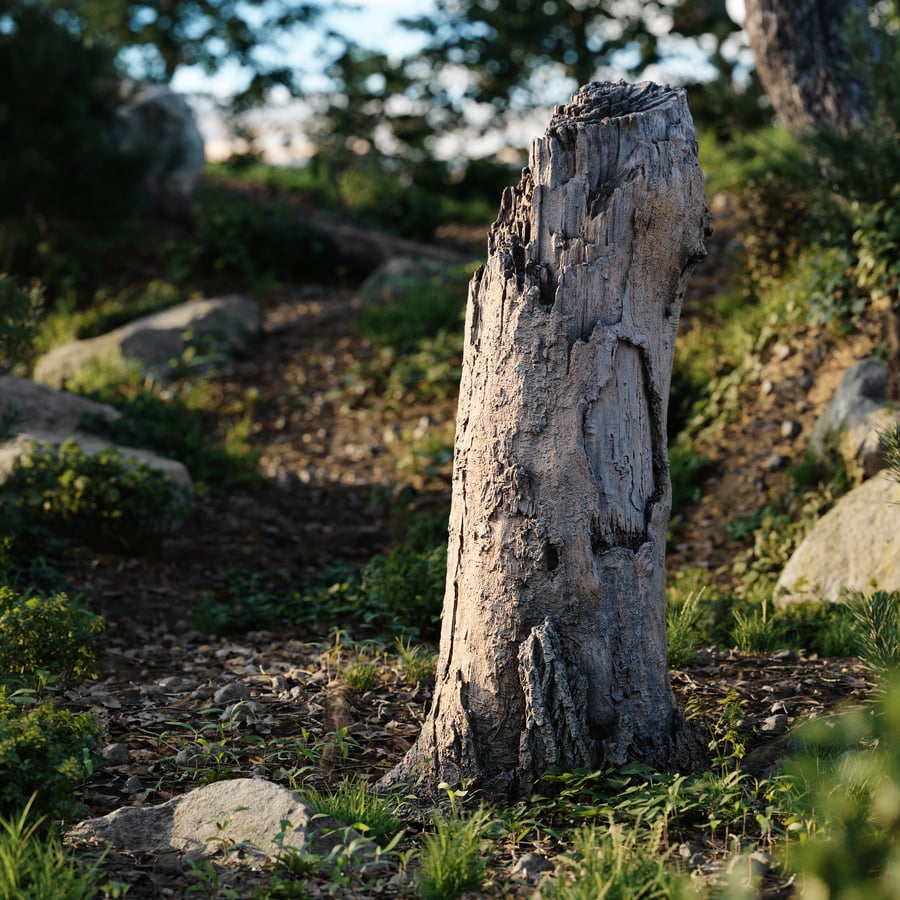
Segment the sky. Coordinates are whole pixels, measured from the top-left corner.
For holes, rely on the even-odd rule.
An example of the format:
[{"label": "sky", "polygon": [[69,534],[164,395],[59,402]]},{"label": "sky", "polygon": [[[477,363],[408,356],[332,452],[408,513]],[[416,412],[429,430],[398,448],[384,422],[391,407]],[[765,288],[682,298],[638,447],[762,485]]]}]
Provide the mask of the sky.
[{"label": "sky", "polygon": [[[427,13],[434,8],[433,0],[347,0],[357,8],[352,11],[326,10],[324,22],[364,47],[399,57],[415,52],[424,45],[424,37],[398,26],[397,21],[405,17],[411,18]],[[211,79],[196,70],[183,70],[178,72],[172,84],[174,90],[188,95],[211,94],[222,99],[237,89],[242,77],[238,70],[226,67]],[[268,110],[260,115],[265,121],[274,121],[289,122],[295,132],[294,140],[285,147],[283,137],[273,135],[271,139],[260,141],[270,161],[284,164],[293,162],[306,154],[295,107]],[[211,103],[195,102],[197,108],[200,127],[207,141],[207,155],[213,159],[229,156],[233,149],[224,126]],[[294,38],[286,51],[302,66],[305,62],[307,67],[312,56],[313,38],[307,42]],[[725,0],[730,18],[739,23],[743,21],[743,0]],[[658,74],[650,72],[647,77],[659,78]]]}]

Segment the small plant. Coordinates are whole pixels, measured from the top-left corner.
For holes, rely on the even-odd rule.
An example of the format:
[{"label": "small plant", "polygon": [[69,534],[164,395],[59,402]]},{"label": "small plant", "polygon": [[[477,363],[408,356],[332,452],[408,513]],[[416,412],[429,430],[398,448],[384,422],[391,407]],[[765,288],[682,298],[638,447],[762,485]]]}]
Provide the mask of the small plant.
[{"label": "small plant", "polygon": [[494,825],[488,810],[482,807],[469,814],[464,813],[458,799],[464,792],[450,793],[451,807],[450,816],[436,815],[433,820],[434,831],[425,837],[421,855],[421,866],[416,881],[419,896],[424,900],[455,900],[467,892],[479,890],[484,883],[488,861],[486,854],[486,837]]},{"label": "small plant", "polygon": [[764,597],[759,609],[745,616],[738,610],[734,611],[735,625],[732,634],[736,646],[742,651],[748,653],[767,653],[777,649],[781,641],[781,637],[776,624],[768,611],[768,600]]},{"label": "small plant", "polygon": [[29,361],[43,309],[43,292],[40,288],[23,289],[14,278],[0,272],[0,310],[4,311],[0,319],[0,375],[7,373],[17,365]]},{"label": "small plant", "polygon": [[4,486],[15,498],[15,503],[25,516],[51,531],[103,548],[137,551],[156,546],[170,529],[185,516],[188,507],[185,491],[159,470],[145,464],[127,460],[121,452],[111,447],[92,455],[85,454],[74,440],[70,439],[57,448],[32,444],[30,450],[19,459]]},{"label": "small plant", "polygon": [[366,692],[377,686],[380,682],[378,668],[370,661],[360,658],[348,664],[341,674],[342,679],[349,689],[358,692]]},{"label": "small plant", "polygon": [[562,876],[547,884],[539,895],[546,900],[630,900],[634,898],[666,898],[672,900],[696,896],[688,877],[668,868],[660,849],[662,838],[662,821],[651,828],[636,826],[629,828],[611,822],[606,829],[592,826],[579,830],[573,841],[573,852],[563,857],[565,869]]},{"label": "small plant", "polygon": [[874,671],[883,675],[897,669],[900,664],[900,592],[877,591],[868,594],[853,590],[847,598],[857,639],[859,656]]},{"label": "small plant", "polygon": [[92,755],[100,743],[101,731],[88,714],[73,715],[48,703],[35,704],[33,695],[17,693],[8,696],[5,689],[0,686],[0,815],[12,815],[30,803],[35,810],[54,818],[69,814],[73,806],[76,788],[93,769]]},{"label": "small plant", "polygon": [[403,824],[397,816],[399,801],[395,798],[383,796],[376,792],[370,783],[362,779],[350,779],[333,789],[307,789],[303,792],[305,797],[318,811],[356,829],[384,848],[402,831]]},{"label": "small plant", "polygon": [[63,593],[47,596],[22,596],[9,587],[0,587],[0,683],[34,682],[42,671],[49,672],[64,684],[89,677],[93,674],[104,620]]},{"label": "small plant", "polygon": [[432,651],[420,645],[413,645],[411,641],[399,636],[396,640],[397,650],[403,665],[405,678],[408,684],[414,685],[423,680],[433,677],[436,669],[437,657]]},{"label": "small plant", "polygon": [[679,607],[672,604],[668,605],[667,614],[668,659],[670,665],[679,666],[690,662],[694,659],[698,636],[697,627],[700,615],[699,605],[703,594],[702,590],[689,592]]},{"label": "small plant", "polygon": [[44,818],[33,816],[33,798],[29,798],[22,809],[8,818],[0,818],[0,898],[33,898],[37,900],[91,900],[97,896],[99,890],[98,863],[82,867],[66,854],[57,835],[46,830]]}]

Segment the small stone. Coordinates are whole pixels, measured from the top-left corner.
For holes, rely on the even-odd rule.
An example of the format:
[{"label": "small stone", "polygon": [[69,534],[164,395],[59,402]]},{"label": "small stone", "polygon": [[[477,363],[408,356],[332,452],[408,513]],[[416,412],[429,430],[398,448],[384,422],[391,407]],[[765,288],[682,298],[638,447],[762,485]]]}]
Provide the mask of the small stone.
[{"label": "small stone", "polygon": [[802,432],[802,427],[798,421],[794,420],[787,420],[781,423],[780,433],[783,439],[790,440],[795,438]]},{"label": "small stone", "polygon": [[748,855],[735,856],[729,862],[727,868],[728,873],[738,872],[746,875],[746,880],[750,882],[763,877],[773,868],[774,862],[772,858],[761,851],[756,850]]},{"label": "small stone", "polygon": [[103,748],[101,754],[105,761],[112,765],[124,765],[131,762],[131,756],[129,748],[124,743],[113,743]]},{"label": "small stone", "polygon": [[143,786],[140,777],[136,775],[131,775],[126,781],[124,787],[125,791],[130,794],[135,794],[140,792],[143,790]]},{"label": "small stone", "polygon": [[174,760],[175,764],[181,766],[185,766],[189,765],[192,759],[192,754],[186,750],[181,750],[175,755]]},{"label": "small stone", "polygon": [[769,471],[776,471],[784,467],[789,462],[789,458],[779,453],[774,453],[765,461],[765,468]]},{"label": "small stone", "polygon": [[220,721],[236,724],[249,723],[256,722],[265,713],[265,708],[263,704],[253,701],[245,700],[241,700],[227,707],[220,716]]},{"label": "small stone", "polygon": [[199,682],[195,679],[178,676],[170,676],[163,679],[159,682],[159,686],[169,693],[185,693],[193,690],[198,687]]},{"label": "small stone", "polygon": [[760,730],[764,733],[778,735],[787,731],[788,725],[788,717],[783,714],[776,714],[766,718],[763,723]]},{"label": "small stone", "polygon": [[508,874],[510,878],[524,880],[531,884],[536,884],[540,881],[543,874],[554,869],[553,863],[547,857],[535,852],[530,852],[523,855],[510,866]]},{"label": "small stone", "polygon": [[250,694],[249,686],[242,682],[236,681],[223,686],[217,690],[213,696],[213,702],[217,705],[222,705],[234,701],[242,700],[248,698]]},{"label": "small stone", "polygon": [[801,378],[799,382],[800,389],[807,391],[811,389],[814,384],[814,379],[811,373],[805,373]]},{"label": "small stone", "polygon": [[759,392],[761,397],[765,397],[769,396],[774,393],[775,389],[774,383],[770,380],[766,379],[760,384],[760,388]]},{"label": "small stone", "polygon": [[772,357],[778,361],[783,361],[789,357],[792,352],[791,348],[787,343],[779,341],[772,347]]},{"label": "small stone", "polygon": [[786,705],[783,701],[777,701],[771,706],[770,711],[773,715],[782,714],[787,715],[789,711]]},{"label": "small stone", "polygon": [[791,649],[781,649],[773,654],[773,658],[778,661],[794,661],[797,659],[797,655],[795,651]]}]

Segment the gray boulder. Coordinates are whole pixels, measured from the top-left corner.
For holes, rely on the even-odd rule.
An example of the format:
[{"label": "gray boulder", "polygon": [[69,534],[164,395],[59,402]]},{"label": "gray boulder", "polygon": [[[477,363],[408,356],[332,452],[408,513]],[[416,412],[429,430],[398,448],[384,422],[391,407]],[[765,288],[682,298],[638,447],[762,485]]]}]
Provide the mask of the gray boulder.
[{"label": "gray boulder", "polygon": [[774,599],[779,604],[808,600],[838,601],[845,590],[900,590],[900,483],[883,472],[868,480],[845,496],[819,520],[791,557],[777,582]]},{"label": "gray boulder", "polygon": [[293,791],[262,779],[244,778],[217,782],[196,789],[157,806],[131,806],[118,809],[105,816],[80,822],[67,833],[66,842],[76,845],[91,844],[136,853],[166,854],[175,851],[192,860],[211,856],[224,847],[241,843],[244,851],[259,858],[275,856],[282,848],[304,850],[324,857],[336,848],[361,838],[359,833],[332,819],[318,815],[314,808]]},{"label": "gray boulder", "polygon": [[145,192],[151,208],[169,218],[185,220],[190,218],[192,198],[205,164],[204,141],[196,123],[193,111],[183,96],[164,86],[152,86],[137,90],[117,112],[117,131],[118,145],[123,152],[140,154],[146,159]]},{"label": "gray boulder", "polygon": [[170,373],[170,362],[182,357],[192,340],[204,350],[231,354],[247,352],[252,339],[261,332],[261,321],[258,304],[239,295],[228,295],[223,297],[197,300],[178,305],[141,318],[100,336],[56,347],[37,361],[34,372],[35,380],[59,387],[90,364],[103,364],[123,368],[132,363],[138,364],[143,372],[163,379]]},{"label": "gray boulder", "polygon": [[855,363],[844,374],[832,398],[815,425],[810,440],[810,447],[818,457],[822,458],[835,451],[841,456],[852,479],[857,482],[869,477],[883,467],[880,445],[881,435],[890,427],[900,420],[900,414],[889,410],[887,404],[888,370],[880,363],[872,358]]},{"label": "gray boulder", "polygon": [[[0,415],[11,415],[8,439],[0,442],[0,484],[4,481],[16,463],[28,450],[31,443],[58,445],[71,438],[75,440],[85,454],[93,454],[111,446],[111,442],[80,429],[81,416],[92,415],[112,424],[121,414],[110,406],[11,375],[0,376]],[[192,491],[192,481],[187,469],[182,463],[141,448],[118,447],[125,457],[147,464],[164,472],[177,484]]]}]

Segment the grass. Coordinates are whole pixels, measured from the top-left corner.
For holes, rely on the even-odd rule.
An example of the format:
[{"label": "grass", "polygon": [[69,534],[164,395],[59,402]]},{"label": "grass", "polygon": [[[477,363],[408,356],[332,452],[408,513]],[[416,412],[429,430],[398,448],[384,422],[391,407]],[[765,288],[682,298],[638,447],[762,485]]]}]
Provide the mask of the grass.
[{"label": "grass", "polygon": [[399,802],[398,798],[385,797],[377,793],[369,782],[357,778],[344,781],[335,788],[308,789],[303,792],[304,796],[318,811],[356,829],[383,847],[389,845],[404,828],[404,823],[398,816]]}]

